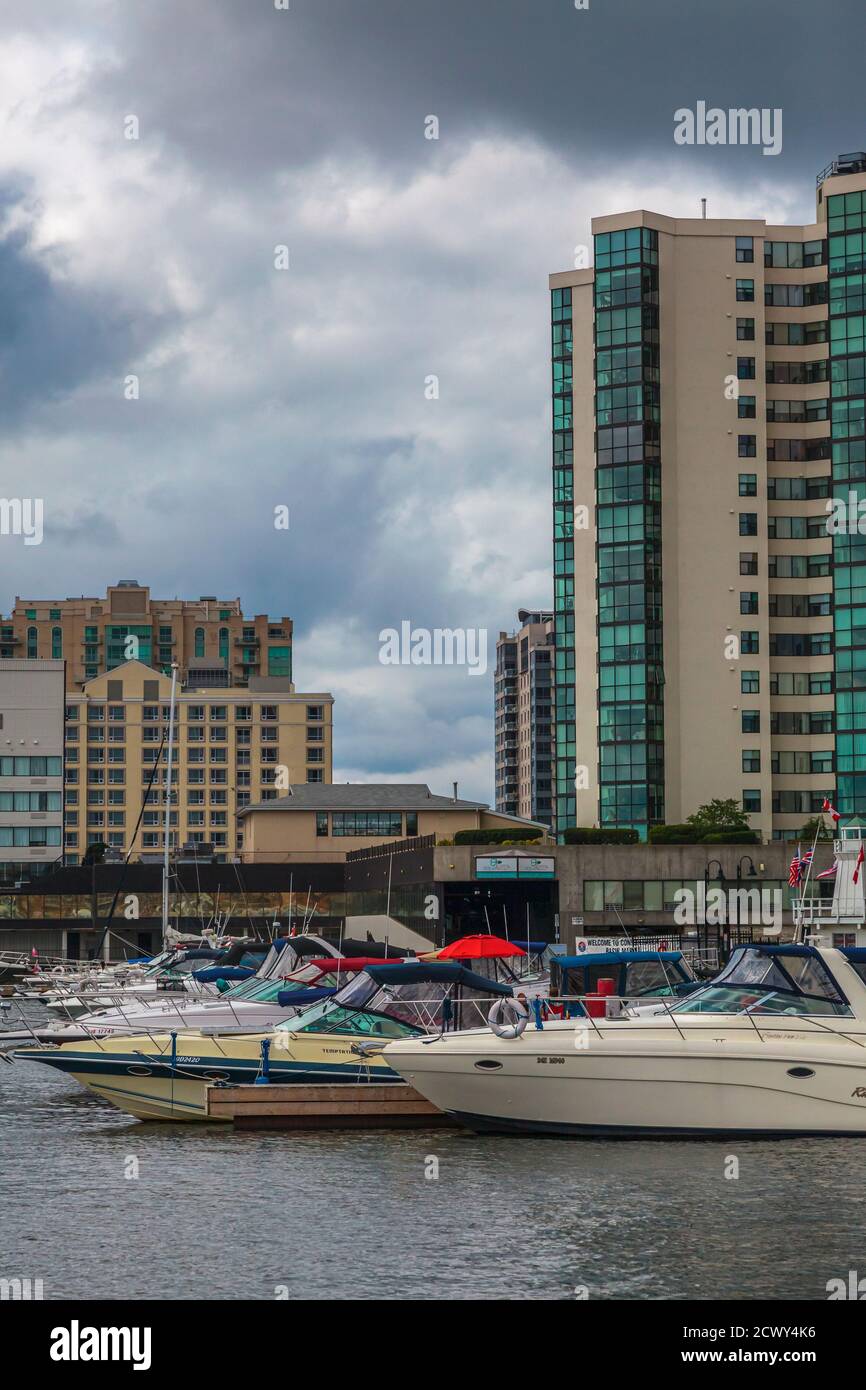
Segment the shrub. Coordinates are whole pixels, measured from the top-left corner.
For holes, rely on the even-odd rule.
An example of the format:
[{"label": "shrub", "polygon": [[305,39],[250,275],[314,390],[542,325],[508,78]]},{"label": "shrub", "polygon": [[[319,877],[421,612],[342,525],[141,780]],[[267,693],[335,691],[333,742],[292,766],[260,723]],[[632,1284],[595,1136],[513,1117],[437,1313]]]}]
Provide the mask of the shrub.
[{"label": "shrub", "polygon": [[540,843],[540,832],[534,828],[524,828],[517,827],[508,829],[474,829],[457,831],[454,836],[454,844],[471,845],[485,845],[489,844],[510,845],[521,843]]},{"label": "shrub", "polygon": [[700,842],[707,844],[760,844],[760,837],[757,831],[751,830],[733,829],[728,831],[720,830],[703,835]]},{"label": "shrub", "polygon": [[648,833],[648,841],[653,844],[693,844],[701,840],[703,832],[699,827],[687,824],[674,824],[651,827]]},{"label": "shrub", "polygon": [[633,844],[639,842],[639,835],[636,829],[630,828],[594,828],[568,827],[563,834],[565,844]]}]

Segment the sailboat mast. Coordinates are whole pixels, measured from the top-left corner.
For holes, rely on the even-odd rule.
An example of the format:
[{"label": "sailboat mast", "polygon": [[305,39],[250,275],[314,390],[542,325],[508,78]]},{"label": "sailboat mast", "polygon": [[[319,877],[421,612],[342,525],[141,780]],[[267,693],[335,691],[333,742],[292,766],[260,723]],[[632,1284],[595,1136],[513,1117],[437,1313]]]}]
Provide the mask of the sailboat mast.
[{"label": "sailboat mast", "polygon": [[164,853],[162,895],[162,930],[163,944],[165,944],[168,930],[169,906],[169,865],[170,819],[173,761],[175,705],[178,665],[176,661],[171,666],[171,681],[168,748],[165,801],[164,832]]}]

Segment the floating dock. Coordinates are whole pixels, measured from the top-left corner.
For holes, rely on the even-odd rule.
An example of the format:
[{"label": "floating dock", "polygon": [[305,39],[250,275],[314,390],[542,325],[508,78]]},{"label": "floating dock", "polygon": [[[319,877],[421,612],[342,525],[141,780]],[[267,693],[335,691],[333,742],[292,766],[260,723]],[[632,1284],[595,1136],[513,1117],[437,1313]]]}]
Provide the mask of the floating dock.
[{"label": "floating dock", "polygon": [[459,1128],[457,1124],[407,1084],[350,1083],[331,1085],[268,1084],[264,1085],[208,1086],[207,1091],[208,1119],[230,1122],[238,1129],[308,1130],[333,1129],[391,1129],[443,1127]]}]

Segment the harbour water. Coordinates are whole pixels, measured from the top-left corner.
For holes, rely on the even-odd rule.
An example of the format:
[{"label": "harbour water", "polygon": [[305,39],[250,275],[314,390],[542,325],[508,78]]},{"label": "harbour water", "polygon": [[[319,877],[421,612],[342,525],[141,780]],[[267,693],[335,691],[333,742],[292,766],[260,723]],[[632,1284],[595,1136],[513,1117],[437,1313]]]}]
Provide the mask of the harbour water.
[{"label": "harbour water", "polygon": [[[31,1063],[0,1064],[0,1278],[42,1279],[45,1298],[222,1299],[531,1299],[535,1300],[826,1299],[828,1280],[866,1272],[866,1142],[854,1140],[813,1140],[743,1143],[625,1142],[477,1137],[463,1131],[283,1134],[235,1133],[230,1126],[141,1125],[86,1093],[71,1079]],[[732,1157],[739,1162],[739,1178],[725,1178]]]}]

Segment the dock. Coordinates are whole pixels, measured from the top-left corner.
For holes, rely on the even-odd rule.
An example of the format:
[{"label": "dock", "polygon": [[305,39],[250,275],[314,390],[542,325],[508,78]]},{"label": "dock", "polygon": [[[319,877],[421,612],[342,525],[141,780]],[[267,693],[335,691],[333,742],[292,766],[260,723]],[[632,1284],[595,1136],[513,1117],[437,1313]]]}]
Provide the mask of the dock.
[{"label": "dock", "polygon": [[396,1129],[442,1127],[459,1128],[455,1121],[440,1111],[410,1086],[405,1084],[348,1083],[332,1085],[267,1084],[261,1085],[209,1086],[207,1090],[208,1119],[232,1123],[238,1129],[303,1130],[338,1129]]}]

